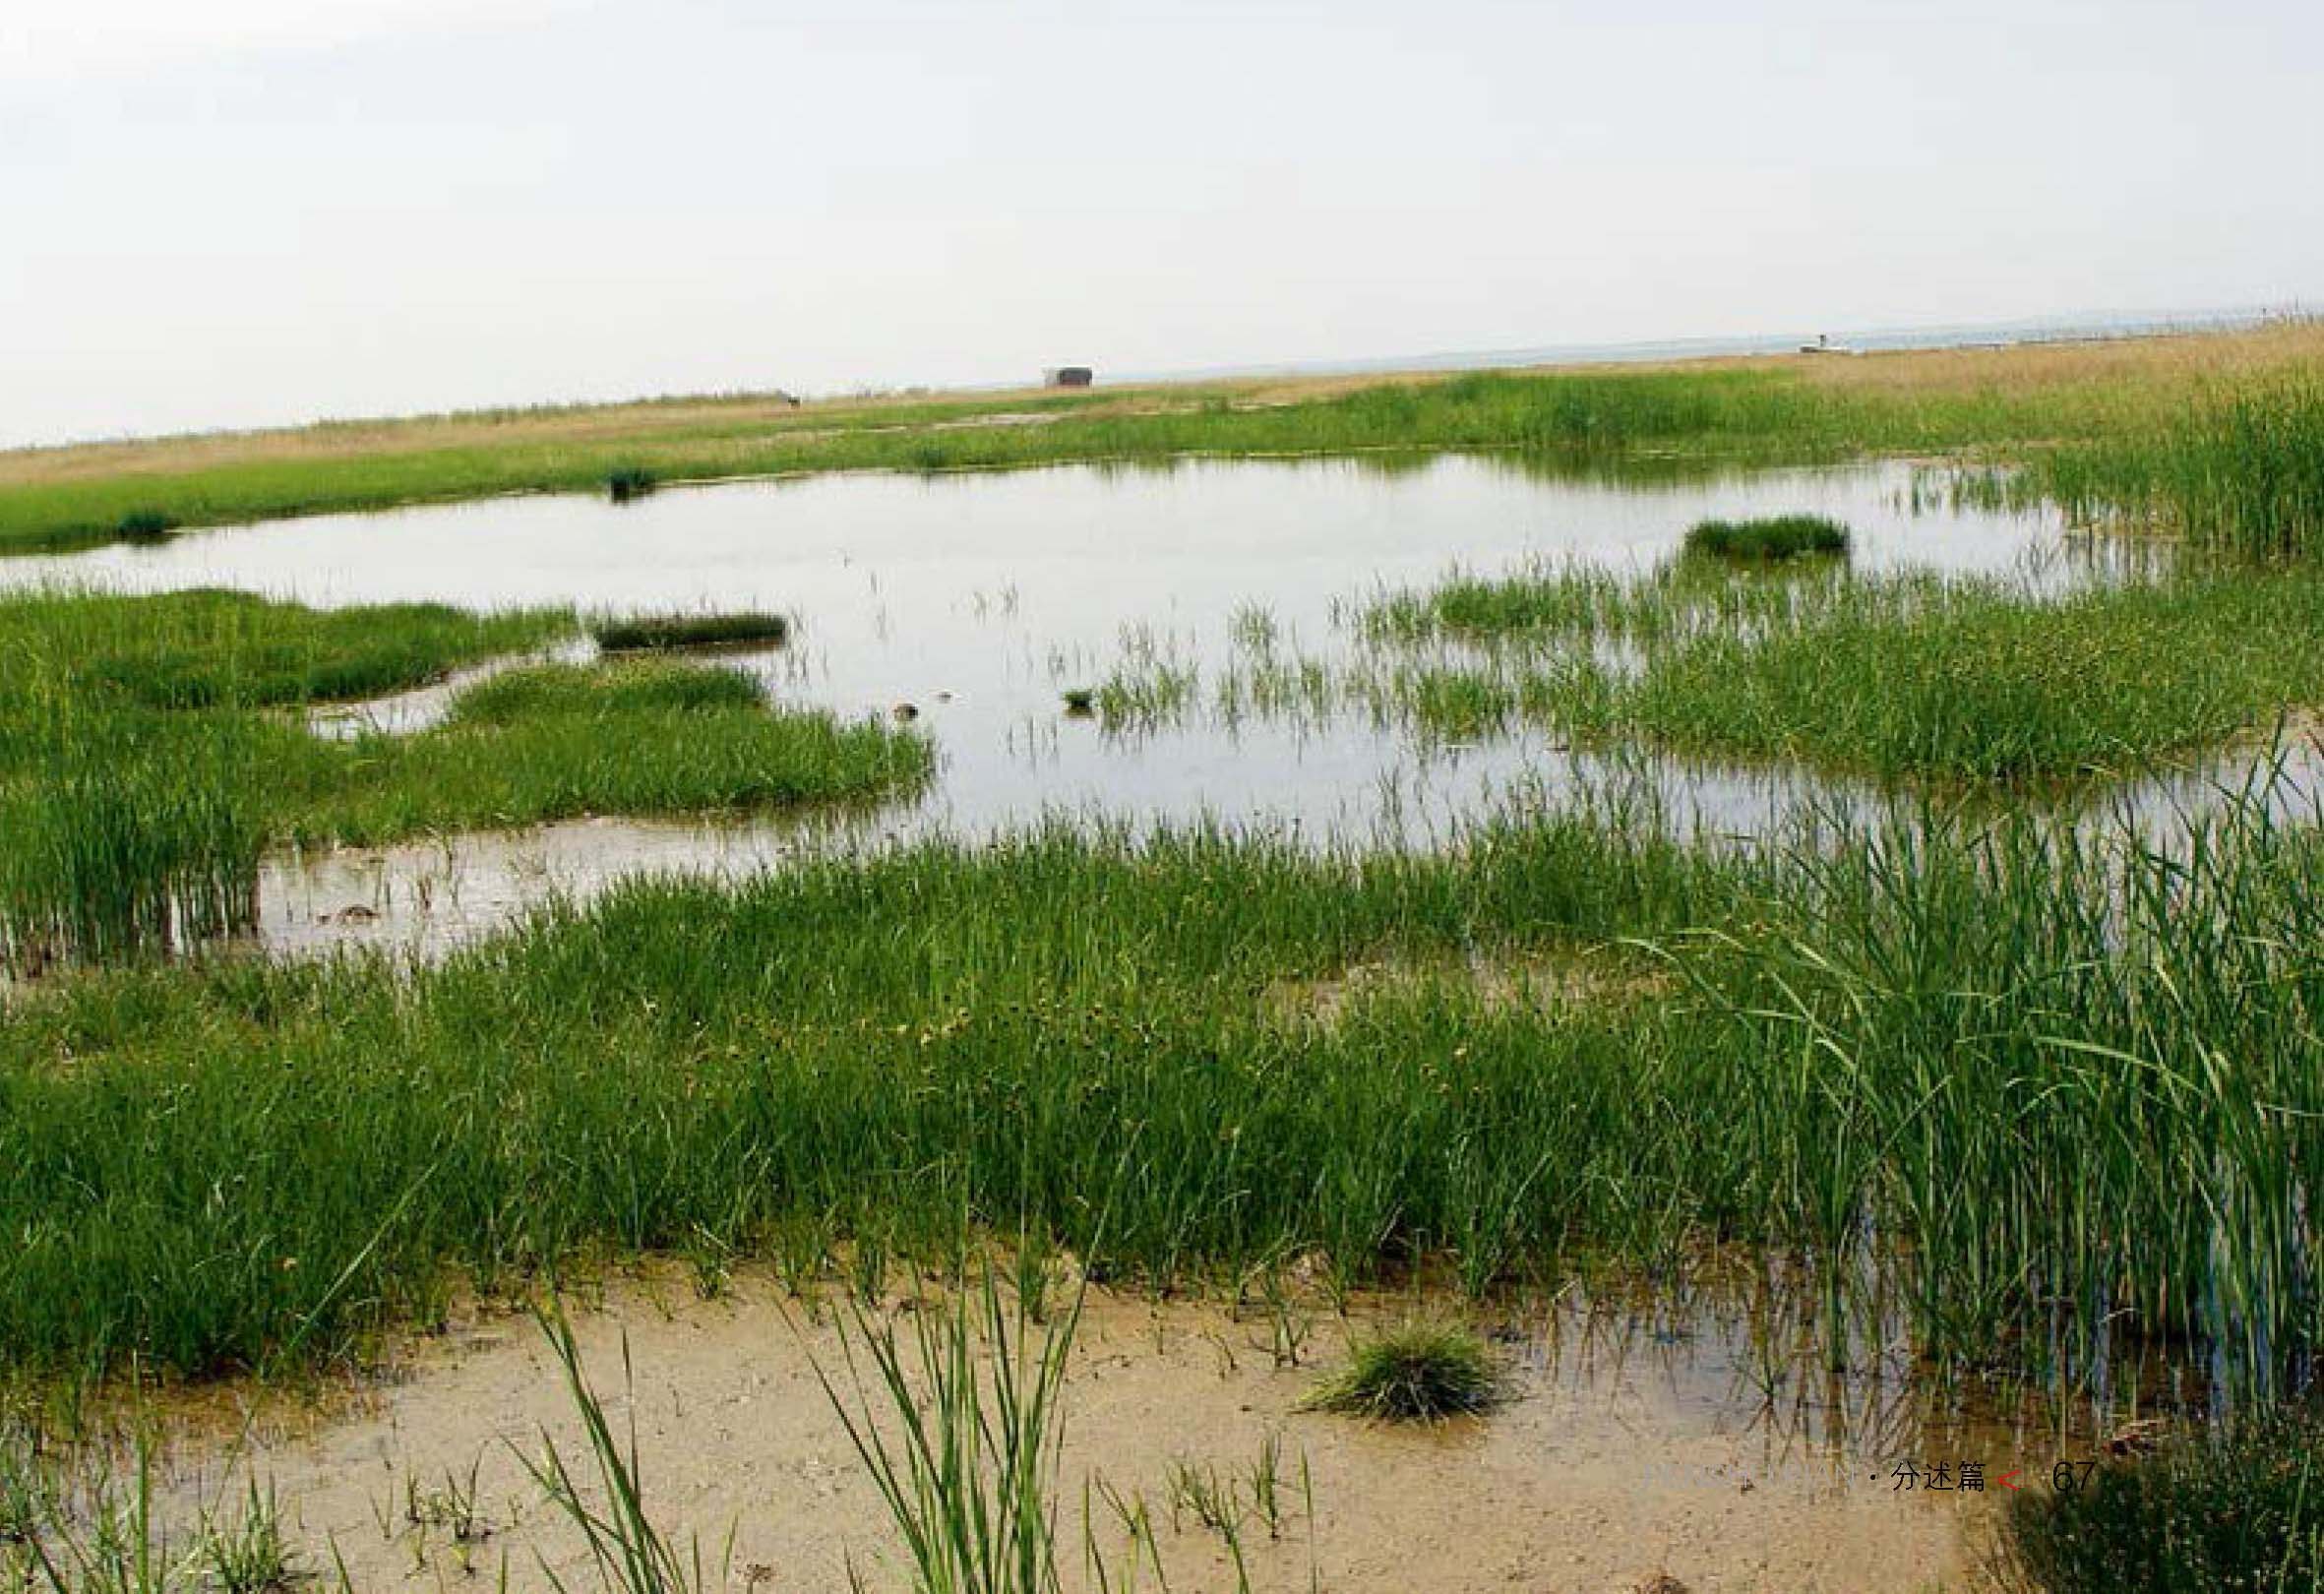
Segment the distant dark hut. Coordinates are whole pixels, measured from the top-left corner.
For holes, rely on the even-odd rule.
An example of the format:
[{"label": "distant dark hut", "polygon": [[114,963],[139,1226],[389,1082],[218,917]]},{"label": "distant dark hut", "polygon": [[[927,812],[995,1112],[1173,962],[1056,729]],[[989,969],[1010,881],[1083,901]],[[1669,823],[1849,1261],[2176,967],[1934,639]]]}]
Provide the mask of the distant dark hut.
[{"label": "distant dark hut", "polygon": [[1044,370],[1044,386],[1054,388],[1088,388],[1093,384],[1094,374],[1091,368],[1084,366],[1062,366]]}]

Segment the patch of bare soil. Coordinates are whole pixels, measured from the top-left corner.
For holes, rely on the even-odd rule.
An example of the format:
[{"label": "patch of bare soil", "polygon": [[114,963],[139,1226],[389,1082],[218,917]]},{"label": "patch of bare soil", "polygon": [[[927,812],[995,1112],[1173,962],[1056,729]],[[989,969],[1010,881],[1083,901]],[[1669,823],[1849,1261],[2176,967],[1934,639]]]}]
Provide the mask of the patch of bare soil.
[{"label": "patch of bare soil", "polygon": [[1674,982],[1656,970],[1601,954],[1523,950],[1423,959],[1384,957],[1350,964],[1325,977],[1275,982],[1266,993],[1269,1010],[1278,1019],[1335,1027],[1368,1002],[1441,986],[1469,989],[1488,1010],[1539,1010],[1645,999],[1670,993]]},{"label": "patch of bare soil", "polygon": [[[1299,1410],[1301,1398],[1380,1305],[1344,1317],[1238,1317],[1220,1307],[1148,1303],[1093,1291],[1071,1355],[1058,1512],[1069,1588],[1087,1589],[1083,1530],[1119,1572],[1128,1557],[1122,1510],[1144,1504],[1174,1591],[1236,1589],[1234,1557],[1184,1487],[1191,1477],[1225,1492],[1254,1589],[1367,1594],[1501,1591],[1923,1591],[1963,1578],[1984,1507],[1978,1496],[1895,1492],[1883,1460],[1748,1389],[1721,1341],[1645,1336],[1503,1336],[1515,1399],[1485,1418],[1415,1431]],[[252,1423],[234,1447],[207,1438],[179,1443],[173,1498],[236,1499],[244,1471],[271,1482],[307,1565],[331,1572],[335,1546],[358,1589],[498,1587],[596,1585],[579,1541],[521,1464],[552,1441],[587,1476],[578,1421],[551,1348],[529,1318],[500,1317],[428,1342],[356,1409]],[[715,1587],[822,1591],[847,1588],[851,1563],[874,1590],[911,1586],[891,1527],[815,1372],[843,1367],[838,1311],[810,1316],[767,1281],[744,1278],[716,1302],[698,1301],[680,1280],[617,1288],[575,1324],[586,1367],[618,1434],[634,1423],[648,1507],[681,1544],[698,1534]],[[1257,1477],[1272,1454],[1277,1478],[1272,1515],[1255,1504]]]}]

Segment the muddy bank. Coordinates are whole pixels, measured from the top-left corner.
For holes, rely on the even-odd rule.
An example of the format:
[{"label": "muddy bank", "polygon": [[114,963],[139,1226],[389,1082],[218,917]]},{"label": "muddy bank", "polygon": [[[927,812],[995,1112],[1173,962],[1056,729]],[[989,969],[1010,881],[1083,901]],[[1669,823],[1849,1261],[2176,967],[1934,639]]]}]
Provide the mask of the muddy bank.
[{"label": "muddy bank", "polygon": [[[1300,1399],[1365,1324],[1402,1315],[1394,1306],[1279,1318],[1092,1294],[1068,1375],[1059,1519],[1073,1587],[1084,1587],[1084,1502],[1096,1545],[1126,1566],[1123,1517],[1096,1486],[1149,1511],[1171,1589],[1235,1589],[1234,1563],[1221,1537],[1172,1493],[1185,1468],[1249,1496],[1264,1455],[1277,1456],[1277,1522],[1246,1504],[1240,1540],[1254,1589],[1625,1591],[1666,1573],[1695,1591],[1905,1591],[1968,1586],[1995,1495],[1897,1489],[1898,1461],[1981,1459],[1992,1474],[2035,1462],[2039,1443],[1995,1430],[1897,1420],[1896,1392],[1861,1385],[1829,1404],[1808,1390],[1763,1391],[1727,1329],[1567,1314],[1495,1326],[1515,1398],[1489,1418],[1413,1431],[1298,1410]],[[265,1414],[238,1452],[214,1439],[182,1443],[173,1488],[181,1502],[236,1488],[243,1468],[272,1483],[308,1566],[330,1569],[334,1547],[361,1590],[495,1580],[545,1587],[544,1565],[576,1588],[596,1582],[578,1539],[524,1468],[547,1437],[587,1476],[577,1419],[551,1348],[528,1317],[475,1318],[405,1353],[390,1379],[336,1415]],[[618,1433],[634,1421],[649,1506],[682,1541],[697,1534],[714,1572],[732,1531],[728,1587],[776,1591],[844,1589],[851,1561],[875,1589],[909,1586],[887,1518],[814,1371],[843,1368],[834,1311],[813,1318],[766,1280],[747,1279],[709,1303],[676,1277],[616,1288],[575,1323],[586,1366]],[[1297,1366],[1278,1354],[1286,1319],[1302,1334]],[[624,1392],[624,1340],[635,1382]]]}]

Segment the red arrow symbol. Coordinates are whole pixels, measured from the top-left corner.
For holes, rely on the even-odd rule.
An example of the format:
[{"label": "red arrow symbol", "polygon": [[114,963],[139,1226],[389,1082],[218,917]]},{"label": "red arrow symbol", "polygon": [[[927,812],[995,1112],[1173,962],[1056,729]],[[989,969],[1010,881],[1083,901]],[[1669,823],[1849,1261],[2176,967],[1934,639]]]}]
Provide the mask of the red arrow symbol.
[{"label": "red arrow symbol", "polygon": [[2014,1469],[1999,1476],[1995,1481],[2000,1487],[2012,1490],[2020,1490],[2023,1486],[2012,1481],[2020,1476],[2022,1469]]}]

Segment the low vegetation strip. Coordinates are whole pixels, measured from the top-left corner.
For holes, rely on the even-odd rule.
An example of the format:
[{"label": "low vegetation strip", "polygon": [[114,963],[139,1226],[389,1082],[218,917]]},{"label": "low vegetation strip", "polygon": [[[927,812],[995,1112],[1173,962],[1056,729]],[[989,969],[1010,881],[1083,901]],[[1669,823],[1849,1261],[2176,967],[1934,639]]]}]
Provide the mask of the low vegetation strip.
[{"label": "low vegetation strip", "polygon": [[[2079,350],[2011,350],[1825,361],[1742,361],[1664,369],[1484,373],[1437,379],[1384,378],[1363,387],[1153,389],[1126,398],[962,400],[909,407],[795,411],[753,404],[647,405],[579,413],[569,425],[512,417],[451,417],[237,439],[186,440],[0,456],[0,551],[86,545],[141,532],[524,491],[607,491],[617,480],[638,483],[850,468],[989,468],[1082,460],[1430,449],[1680,449],[1741,457],[1809,459],[1859,451],[1918,454],[1974,450],[2039,455],[2054,444],[2111,444],[2043,481],[2093,505],[2141,508],[2149,497],[2187,502],[2197,475],[2151,466],[2174,448],[2175,417],[2218,383],[2261,383],[2324,359],[2324,332],[2297,322],[2257,332]],[[975,424],[1030,412],[1041,424]]]},{"label": "low vegetation strip", "polygon": [[[1892,779],[2004,783],[2123,774],[2249,733],[2264,737],[2280,716],[2324,702],[2324,583],[2304,570],[2266,574],[2230,570],[2161,580],[2110,582],[2057,597],[2011,580],[1832,574],[1796,580],[1703,578],[1680,565],[1635,582],[1594,572],[1547,572],[1498,580],[1457,577],[1433,591],[1390,594],[1365,620],[1372,636],[1398,646],[1449,639],[1489,644],[1485,657],[1420,655],[1348,682],[1347,689],[1439,736],[1471,737],[1524,718],[1607,744],[1641,740],[1683,753],[1799,762]],[[1604,644],[1628,650],[1609,660]]]},{"label": "low vegetation strip", "polygon": [[[1617,814],[1515,819],[1455,854],[1336,858],[1195,834],[1132,847],[1059,831],[980,850],[931,843],[870,859],[829,859],[734,886],[644,881],[416,972],[388,960],[93,974],[21,1003],[0,1040],[0,1355],[22,1366],[84,1368],[135,1354],[185,1373],[348,1353],[384,1323],[432,1317],[462,1278],[492,1285],[580,1258],[656,1250],[809,1266],[948,1257],[980,1225],[1089,1247],[1106,1191],[1105,1254],[1153,1280],[1234,1274],[1308,1256],[1358,1281],[1430,1260],[1474,1290],[1587,1263],[1673,1265],[1711,1239],[1806,1250],[1844,1279],[1893,1265],[1919,1340],[1938,1359],[2085,1378],[2103,1347],[2189,1337],[2227,1371],[2263,1384],[2314,1348],[2324,1323],[2305,1263],[2321,1238],[2296,1184],[2324,1149],[2318,832],[2276,827],[2257,802],[2231,810],[2170,856],[2019,819],[1974,824],[1915,814],[1750,852],[1688,848]],[[1639,942],[1673,982],[1655,1002],[1509,1001],[1444,978],[1361,993],[1327,1025],[1281,1021],[1282,982],[1369,960],[1498,945],[1538,954]]]}]

